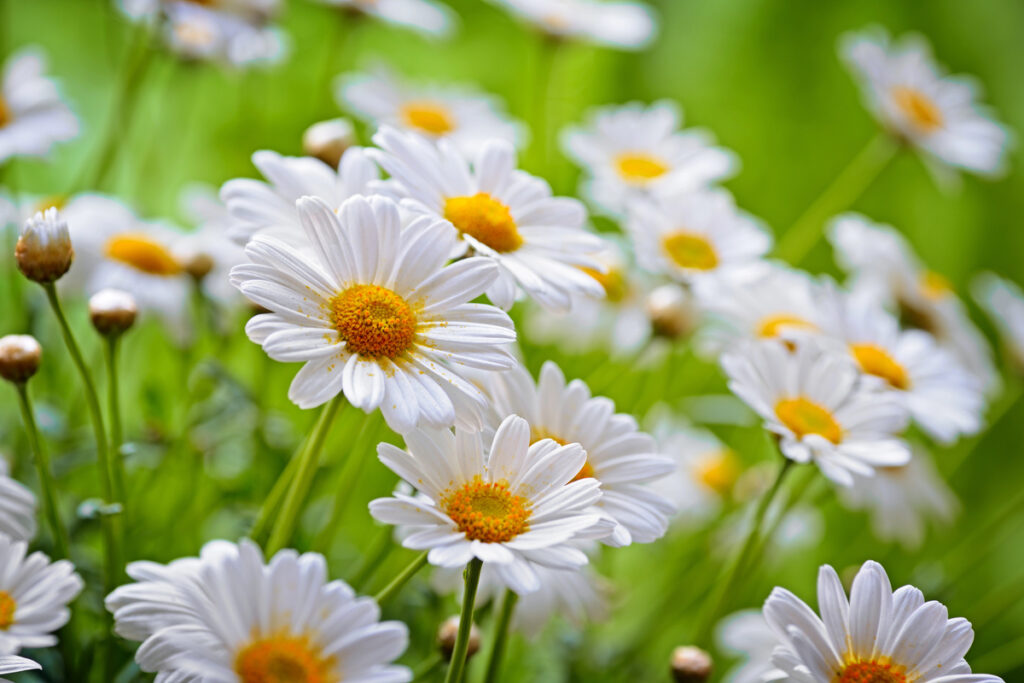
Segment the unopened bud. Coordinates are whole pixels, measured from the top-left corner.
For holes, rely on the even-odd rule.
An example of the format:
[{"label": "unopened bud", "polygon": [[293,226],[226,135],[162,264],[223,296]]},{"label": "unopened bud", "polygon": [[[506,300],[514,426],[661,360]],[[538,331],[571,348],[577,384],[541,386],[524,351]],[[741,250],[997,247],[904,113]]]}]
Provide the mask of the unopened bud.
[{"label": "unopened bud", "polygon": [[93,295],[89,301],[89,314],[93,325],[103,336],[114,336],[122,334],[134,324],[138,311],[134,297],[130,294],[121,290],[113,289],[104,289]]},{"label": "unopened bud", "polygon": [[695,314],[692,302],[686,291],[678,285],[672,284],[666,284],[656,288],[648,294],[645,307],[655,334],[671,339],[675,339],[688,335],[695,327]]},{"label": "unopened bud", "polygon": [[674,680],[680,683],[703,683],[710,678],[713,667],[713,661],[709,653],[695,646],[680,646],[673,651],[671,661],[671,669]]},{"label": "unopened bud", "polygon": [[184,267],[187,273],[196,281],[202,281],[212,270],[215,265],[214,259],[206,253],[197,253],[187,260]]},{"label": "unopened bud", "polygon": [[[437,644],[442,654],[446,660],[450,660],[454,650],[458,633],[460,620],[458,616],[451,616],[440,625],[437,635]],[[473,656],[480,648],[480,633],[475,623],[471,625],[468,644],[467,655],[467,659]]]},{"label": "unopened bud", "polygon": [[36,373],[40,363],[42,351],[40,344],[34,337],[27,335],[8,335],[0,338],[0,376],[13,383],[20,384],[24,383]]},{"label": "unopened bud", "polygon": [[302,137],[302,145],[305,154],[319,159],[333,168],[337,168],[344,153],[347,149],[355,144],[355,134],[353,125],[349,120],[342,118],[337,118],[316,123],[307,128]]},{"label": "unopened bud", "polygon": [[51,207],[44,212],[39,212],[26,221],[16,245],[15,254],[19,270],[30,280],[40,283],[52,283],[64,275],[71,266],[74,254],[69,234],[67,222],[56,208]]}]

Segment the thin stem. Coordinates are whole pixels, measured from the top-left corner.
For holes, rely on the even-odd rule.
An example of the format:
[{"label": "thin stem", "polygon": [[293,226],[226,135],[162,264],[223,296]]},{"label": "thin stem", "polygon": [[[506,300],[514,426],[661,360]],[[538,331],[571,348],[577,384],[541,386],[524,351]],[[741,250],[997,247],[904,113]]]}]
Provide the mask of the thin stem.
[{"label": "thin stem", "polygon": [[370,432],[370,427],[373,423],[370,415],[365,415],[362,420],[362,424],[354,438],[350,441],[352,457],[348,458],[341,468],[331,490],[335,491],[331,514],[327,523],[315,538],[313,545],[313,550],[326,554],[334,540],[337,532],[341,525],[347,505],[350,500],[349,491],[353,489],[353,482],[357,480],[363,464],[368,459],[361,456],[365,438]]},{"label": "thin stem", "polygon": [[408,581],[426,565],[429,551],[425,551],[421,553],[408,565],[386,586],[373,597],[378,604],[382,604],[387,601],[400,591]]},{"label": "thin stem", "polygon": [[465,571],[465,586],[457,638],[445,679],[445,683],[457,683],[461,682],[467,656],[470,633],[473,621],[475,597],[479,583],[483,562],[477,558],[473,558],[468,564]]},{"label": "thin stem", "polygon": [[484,683],[497,683],[499,676],[506,648],[510,623],[519,596],[513,591],[506,589],[502,602],[489,655]]},{"label": "thin stem", "polygon": [[261,544],[270,531],[270,527],[276,513],[289,490],[300,462],[302,454],[308,446],[309,442],[308,438],[301,442],[297,451],[289,461],[269,492],[248,536]]},{"label": "thin stem", "polygon": [[387,556],[393,547],[392,540],[393,529],[389,526],[383,526],[379,530],[364,558],[349,583],[356,590],[362,589],[375,570]]},{"label": "thin stem", "polygon": [[113,467],[113,484],[116,499],[123,502],[126,496],[125,477],[125,470],[122,451],[123,435],[121,417],[119,380],[117,359],[119,346],[119,335],[109,335],[107,339],[106,354],[108,377],[107,395],[108,403],[108,413],[110,424],[110,443],[112,451]]}]

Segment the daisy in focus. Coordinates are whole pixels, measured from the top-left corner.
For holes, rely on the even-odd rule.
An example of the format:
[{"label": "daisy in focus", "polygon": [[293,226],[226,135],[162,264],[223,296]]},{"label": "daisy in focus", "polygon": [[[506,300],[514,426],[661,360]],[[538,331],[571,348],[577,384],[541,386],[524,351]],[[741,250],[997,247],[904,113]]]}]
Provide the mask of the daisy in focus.
[{"label": "daisy in focus", "polygon": [[1011,143],[1009,130],[994,119],[990,111],[979,103],[980,88],[972,78],[948,75],[934,61],[928,44],[920,36],[907,36],[892,44],[884,31],[870,30],[843,36],[839,51],[860,82],[867,107],[889,132],[918,149],[927,157],[947,165],[983,175],[998,175],[1004,171],[1006,153]]},{"label": "daisy in focus", "polygon": [[480,434],[458,430],[416,431],[405,435],[407,451],[382,442],[377,449],[382,462],[421,493],[416,497],[400,494],[370,502],[370,513],[380,522],[401,526],[404,547],[429,551],[428,562],[441,567],[462,567],[476,557],[492,568],[501,584],[522,595],[542,588],[538,565],[553,569],[576,570],[588,563],[587,555],[569,542],[600,525],[600,517],[591,510],[601,496],[599,482],[592,478],[575,478],[587,460],[579,444],[562,445],[548,438],[531,444],[530,426],[521,417],[509,416],[498,427],[487,452]]},{"label": "daisy in focus", "polygon": [[622,216],[632,200],[657,196],[671,196],[708,187],[733,175],[738,168],[738,160],[732,152],[715,146],[711,135],[701,129],[681,130],[682,113],[674,101],[662,100],[649,105],[636,102],[593,109],[582,126],[568,128],[561,138],[566,155],[585,170],[581,194],[596,206],[615,217]]},{"label": "daisy in focus", "polygon": [[973,640],[973,629],[965,618],[949,618],[946,606],[934,601],[926,602],[920,590],[908,585],[893,591],[884,567],[869,560],[861,568],[854,580],[848,600],[838,575],[830,565],[820,568],[817,587],[820,617],[795,595],[783,588],[775,588],[763,606],[764,617],[781,643],[772,655],[772,663],[791,680],[809,683],[828,681],[839,683],[870,681],[881,683],[915,683],[940,682],[1002,683],[999,677],[972,673],[964,658]]},{"label": "daisy in focus", "polygon": [[1019,372],[1024,370],[1024,292],[1014,283],[990,273],[986,273],[979,277],[974,284],[973,288],[975,300],[984,308],[999,331],[1003,346]]},{"label": "daisy in focus", "polygon": [[444,4],[430,0],[315,0],[323,4],[359,15],[365,15],[395,26],[412,30],[425,36],[442,37],[450,35],[455,27],[455,14]]},{"label": "daisy in focus", "polygon": [[852,486],[855,475],[872,476],[876,468],[906,465],[911,456],[909,448],[899,436],[907,426],[908,415],[902,401],[891,393],[878,391],[868,383],[862,382],[858,369],[849,358],[831,352],[807,338],[791,348],[777,341],[745,342],[723,355],[721,363],[729,379],[729,388],[763,418],[765,428],[779,439],[779,449],[785,457],[798,463],[814,462],[825,476],[841,486]]},{"label": "daisy in focus", "polygon": [[368,73],[349,74],[339,79],[335,94],[339,105],[374,127],[385,125],[412,131],[430,138],[444,138],[450,140],[467,158],[472,159],[488,139],[500,139],[515,144],[523,139],[523,127],[509,118],[496,98],[462,86],[429,84],[419,85],[402,80],[386,68],[380,67]]},{"label": "daisy in focus", "polygon": [[61,98],[54,82],[44,76],[47,66],[45,57],[38,50],[27,48],[12,54],[4,64],[0,92],[0,164],[13,157],[38,157],[46,155],[56,143],[68,141],[78,136],[79,129],[78,120]]},{"label": "daisy in focus", "polygon": [[490,0],[549,38],[577,40],[623,50],[639,50],[648,46],[656,36],[657,25],[653,11],[642,2],[607,2],[591,0]]},{"label": "daisy in focus", "polygon": [[29,541],[36,535],[36,500],[31,490],[9,476],[9,468],[6,460],[0,456],[0,535],[4,535],[13,541]]},{"label": "daisy in focus", "polygon": [[548,182],[517,169],[514,149],[509,143],[495,140],[485,144],[472,165],[447,140],[431,141],[420,136],[385,126],[373,138],[380,149],[367,151],[392,177],[379,188],[414,212],[442,219],[459,236],[458,249],[453,249],[453,257],[473,252],[491,259],[498,265],[498,276],[486,292],[492,303],[506,310],[515,302],[518,286],[544,306],[554,310],[569,310],[574,296],[587,295],[600,298],[605,288],[584,269],[601,270],[597,256],[603,247],[603,240],[582,228],[587,214],[581,202],[568,197],[553,197]]},{"label": "daisy in focus", "polygon": [[379,407],[389,426],[401,434],[421,424],[444,428],[456,422],[473,427],[486,403],[483,394],[459,374],[462,366],[488,370],[506,370],[516,363],[505,347],[516,338],[510,318],[493,306],[469,303],[493,282],[497,270],[490,259],[470,258],[445,266],[457,238],[443,222],[424,216],[402,224],[397,204],[383,197],[352,197],[336,211],[318,197],[298,200],[298,213],[312,250],[304,253],[272,237],[258,234],[245,248],[252,263],[234,267],[230,279],[248,299],[271,311],[251,318],[245,332],[276,361],[305,363],[291,384],[288,397],[303,409],[319,406],[342,392],[351,404],[369,413]]},{"label": "daisy in focus", "polygon": [[[400,683],[412,679],[408,669],[390,664],[405,650],[409,636],[403,623],[380,621],[380,609],[371,598],[359,598],[344,581],[328,581],[326,561],[320,554],[281,550],[267,564],[256,544],[246,539],[237,544],[216,540],[205,545],[198,559],[162,569],[149,563],[132,563],[127,569],[132,576],[141,573],[149,579],[117,588],[106,600],[120,634],[143,643],[135,657],[142,671],[158,673],[158,681],[222,681],[226,683],[264,683],[274,680],[304,682]],[[152,620],[147,634],[123,625],[139,621],[145,616]]]}]

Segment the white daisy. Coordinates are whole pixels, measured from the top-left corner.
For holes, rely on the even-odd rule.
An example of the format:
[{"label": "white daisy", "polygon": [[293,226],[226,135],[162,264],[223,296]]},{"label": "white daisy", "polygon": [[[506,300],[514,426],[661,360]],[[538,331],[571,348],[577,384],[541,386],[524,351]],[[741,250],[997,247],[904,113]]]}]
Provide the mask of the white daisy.
[{"label": "white daisy", "polygon": [[55,645],[58,639],[52,634],[66,624],[71,615],[67,606],[82,591],[83,583],[70,562],[62,560],[51,563],[47,556],[37,551],[27,556],[27,542],[16,541],[0,533],[0,654],[15,654],[22,648],[43,648]]},{"label": "white daisy", "polygon": [[5,63],[0,88],[0,164],[12,157],[25,156],[45,156],[56,143],[71,140],[79,134],[78,119],[61,99],[55,84],[43,75],[46,69],[46,59],[38,49],[26,48],[11,55]]},{"label": "white daisy", "polygon": [[999,677],[972,673],[964,658],[973,640],[974,633],[969,622],[962,618],[949,619],[946,606],[934,601],[926,602],[920,590],[908,585],[893,591],[885,570],[876,562],[868,561],[861,568],[853,582],[849,600],[835,570],[827,564],[820,569],[818,580],[819,617],[807,605],[788,590],[775,588],[763,607],[765,619],[782,643],[773,654],[772,663],[787,674],[788,679],[800,683],[858,683],[864,681],[883,683],[1002,683]]},{"label": "white daisy", "polygon": [[726,673],[723,679],[724,683],[763,683],[769,681],[786,680],[786,674],[772,665],[771,660],[772,654],[779,642],[759,610],[745,610],[728,616],[718,623],[716,630],[716,640],[721,650],[742,660]]},{"label": "white daisy", "polygon": [[347,200],[337,211],[318,198],[301,198],[296,205],[311,248],[307,254],[271,237],[259,235],[249,242],[245,252],[254,263],[235,267],[230,278],[246,297],[272,312],[253,317],[245,327],[249,337],[277,361],[305,363],[290,386],[289,398],[304,409],[320,405],[342,392],[353,405],[367,412],[380,408],[389,426],[402,433],[418,425],[447,426],[456,421],[472,427],[485,400],[481,392],[460,376],[460,365],[489,370],[505,370],[516,362],[505,347],[516,338],[509,316],[492,306],[469,303],[495,279],[496,269],[489,259],[470,258],[445,266],[457,237],[443,222],[421,216],[402,226],[397,205],[386,197],[356,197]]},{"label": "white daisy", "polygon": [[[43,668],[36,662],[28,658],[12,655],[0,656],[0,674],[18,673],[18,672],[34,670],[40,670]],[[6,679],[0,679],[0,683],[11,683]]]},{"label": "white daisy", "polygon": [[1004,347],[1019,371],[1024,369],[1024,293],[1015,283],[987,272],[979,277],[974,284],[973,289],[975,299],[986,311],[998,329]]},{"label": "white daisy", "polygon": [[237,544],[217,540],[204,546],[199,558],[163,568],[149,563],[129,565],[129,572],[143,581],[118,588],[107,599],[107,606],[114,614],[119,635],[143,642],[135,657],[142,671],[157,672],[157,682],[262,683],[273,680],[307,683],[350,681],[357,683],[399,683],[412,679],[407,669],[389,664],[405,650],[409,632],[400,622],[380,622],[380,609],[371,598],[359,598],[344,581],[327,581],[327,564],[320,554],[282,550],[266,563],[258,546],[246,539]]},{"label": "white daisy", "polygon": [[237,242],[229,238],[229,231],[234,222],[224,204],[220,202],[214,189],[204,185],[191,185],[182,190],[180,201],[183,213],[196,228],[193,232],[185,234],[175,243],[174,254],[191,276],[200,278],[203,293],[212,300],[224,306],[236,305],[241,298],[229,279],[230,269],[247,261],[244,250]]},{"label": "white daisy", "polygon": [[243,246],[256,234],[268,234],[296,246],[307,246],[307,242],[296,207],[296,200],[305,196],[318,197],[337,210],[346,199],[356,195],[369,194],[368,185],[380,177],[379,169],[366,155],[362,148],[352,147],[344,153],[337,170],[312,157],[286,157],[271,151],[258,151],[252,155],[253,163],[269,182],[245,178],[228,180],[222,187],[220,195],[232,219],[228,235]]},{"label": "white daisy", "polygon": [[427,84],[420,85],[402,80],[386,67],[377,67],[373,72],[349,74],[340,78],[336,88],[336,98],[339,105],[375,127],[386,124],[397,128],[409,130],[428,137],[449,139],[468,158],[473,158],[488,139],[502,139],[514,144],[523,140],[522,125],[511,120],[504,112],[503,106],[496,98],[462,86]]},{"label": "white daisy", "polygon": [[638,102],[596,108],[590,112],[584,125],[567,129],[563,136],[563,149],[585,171],[582,192],[593,204],[614,216],[621,216],[632,200],[652,196],[670,196],[707,187],[734,174],[738,167],[738,160],[732,152],[716,146],[709,133],[699,129],[681,130],[682,112],[674,102],[663,100],[648,105]]},{"label": "white daisy", "polygon": [[588,563],[586,555],[568,542],[598,525],[601,519],[590,511],[601,495],[598,482],[591,478],[573,480],[587,459],[578,443],[562,446],[549,438],[531,445],[530,427],[521,417],[509,416],[498,428],[487,453],[480,434],[460,430],[416,431],[404,435],[408,452],[382,442],[377,450],[381,461],[421,493],[417,498],[400,494],[370,502],[370,512],[378,521],[408,527],[403,546],[428,552],[429,563],[444,567],[460,567],[476,557],[492,567],[502,583],[521,595],[541,588],[536,564],[557,569],[576,569]]},{"label": "white daisy", "polygon": [[430,0],[315,0],[321,3],[347,11],[376,18],[386,23],[413,30],[426,36],[445,37],[452,33],[455,27],[456,16],[446,5]]},{"label": "white daisy", "polygon": [[590,0],[490,0],[551,38],[580,40],[623,50],[637,50],[645,48],[652,42],[657,32],[657,23],[652,10],[641,2],[610,2]]},{"label": "white daisy", "polygon": [[745,342],[723,355],[721,363],[729,378],[729,388],[765,420],[765,429],[778,437],[780,450],[786,457],[798,463],[814,462],[828,478],[843,486],[853,485],[853,475],[871,476],[877,467],[905,465],[911,457],[908,447],[898,436],[907,426],[908,416],[902,401],[890,392],[879,392],[869,383],[863,382],[856,366],[848,357],[829,352],[809,338],[791,347],[777,341]]},{"label": "white daisy", "polygon": [[32,492],[26,487],[9,476],[9,468],[6,460],[0,456],[0,534],[4,535],[15,541],[29,541],[36,535],[36,499]]},{"label": "white daisy", "polygon": [[1011,143],[1009,130],[995,121],[989,109],[977,103],[981,89],[973,79],[948,75],[934,61],[928,43],[920,36],[907,36],[892,45],[885,31],[869,30],[844,36],[840,45],[841,54],[861,82],[867,106],[881,123],[895,135],[916,147],[928,156],[946,164],[980,174],[993,175],[1004,171],[1006,152]]},{"label": "white daisy", "polygon": [[487,290],[488,297],[501,308],[510,309],[516,295],[516,284],[544,306],[558,310],[568,310],[575,295],[603,296],[604,288],[582,268],[601,269],[595,257],[602,247],[602,240],[582,228],[587,215],[581,203],[572,198],[552,197],[549,184],[516,168],[515,151],[509,143],[495,140],[486,143],[471,166],[446,139],[433,142],[417,135],[385,126],[373,138],[382,150],[367,150],[391,176],[381,189],[402,201],[410,210],[443,219],[460,236],[460,254],[471,250],[492,259],[499,265],[499,276]]}]

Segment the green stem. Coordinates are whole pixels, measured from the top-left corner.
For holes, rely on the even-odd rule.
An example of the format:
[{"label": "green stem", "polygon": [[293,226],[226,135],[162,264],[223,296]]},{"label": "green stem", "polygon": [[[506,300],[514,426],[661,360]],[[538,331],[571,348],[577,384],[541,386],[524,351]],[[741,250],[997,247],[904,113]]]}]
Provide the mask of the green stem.
[{"label": "green stem", "polygon": [[496,683],[499,679],[500,672],[506,648],[510,623],[519,596],[511,590],[506,589],[502,602],[489,655],[484,683]]},{"label": "green stem", "polygon": [[376,536],[358,568],[353,575],[349,584],[358,591],[363,588],[375,570],[387,556],[393,547],[392,540],[393,529],[389,526],[383,526],[378,531]]},{"label": "green stem", "polygon": [[123,441],[120,402],[120,394],[117,357],[119,345],[119,335],[108,335],[107,340],[106,354],[108,377],[107,397],[108,401],[108,414],[110,422],[110,436],[113,464],[113,484],[116,499],[123,502],[126,498],[125,471],[122,451]]},{"label": "green stem", "polygon": [[445,683],[460,683],[466,663],[471,628],[473,623],[474,605],[483,563],[480,559],[474,558],[468,564],[465,571],[465,586],[457,638],[445,679]]},{"label": "green stem", "polygon": [[316,537],[312,546],[314,550],[323,554],[327,554],[341,525],[347,505],[350,500],[348,492],[354,489],[353,482],[357,480],[363,465],[368,458],[361,457],[365,437],[371,432],[370,427],[373,422],[370,416],[366,415],[356,436],[351,441],[350,456],[341,467],[332,489],[335,493],[331,514],[327,523]]},{"label": "green stem", "polygon": [[825,221],[833,215],[846,209],[857,200],[892,159],[899,148],[898,143],[888,134],[880,133],[867,144],[864,148],[804,212],[779,240],[776,251],[778,258],[796,266],[818,242],[823,232]]},{"label": "green stem", "polygon": [[280,506],[289,490],[300,462],[302,454],[308,446],[309,442],[308,438],[301,442],[297,451],[289,461],[269,492],[249,534],[250,538],[259,543],[264,542],[270,531],[270,527]]},{"label": "green stem", "polygon": [[426,565],[429,551],[423,551],[385,587],[373,597],[378,604],[382,604],[387,601],[400,591],[408,581]]}]

